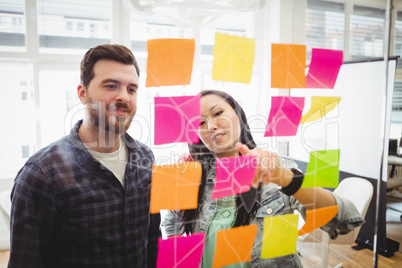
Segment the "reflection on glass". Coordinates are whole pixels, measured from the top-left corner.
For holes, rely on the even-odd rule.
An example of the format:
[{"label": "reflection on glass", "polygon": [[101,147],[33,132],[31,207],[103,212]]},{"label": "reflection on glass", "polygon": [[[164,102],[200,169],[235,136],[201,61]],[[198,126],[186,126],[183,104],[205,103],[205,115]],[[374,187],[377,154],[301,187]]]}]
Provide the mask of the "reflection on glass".
[{"label": "reflection on glass", "polygon": [[[394,55],[397,55],[402,56],[402,11],[398,11],[397,13],[397,17],[395,23],[395,27],[394,46]],[[402,60],[398,60],[398,64],[397,66],[398,68],[402,68]]]},{"label": "reflection on glass", "polygon": [[385,19],[385,10],[376,8],[359,6],[355,5],[350,20],[350,28],[351,32],[350,43],[350,54],[353,59],[358,59],[374,57],[382,57],[383,55],[384,31]]},{"label": "reflection on glass", "polygon": [[7,0],[5,1],[1,1],[0,6],[0,50],[5,51],[26,51],[25,40],[26,26],[25,17],[25,0]]},{"label": "reflection on glass", "polygon": [[23,166],[28,157],[32,155],[35,151],[36,134],[35,130],[36,116],[35,116],[32,66],[27,64],[3,64],[0,64],[0,70],[2,85],[2,94],[3,102],[0,108],[2,130],[0,133],[0,146],[2,149],[0,156],[0,178],[7,178],[14,177],[19,169]]},{"label": "reflection on glass", "polygon": [[225,14],[212,21],[212,22],[200,28],[200,37],[201,53],[202,59],[211,59],[213,54],[213,49],[215,42],[215,35],[217,32],[220,33],[243,37],[255,38],[254,31],[254,13],[250,12],[236,12],[238,13]]},{"label": "reflection on glass", "polygon": [[147,13],[143,14],[138,12],[130,12],[130,29],[131,49],[135,52],[137,57],[142,52],[146,53],[147,49],[146,45],[146,41],[151,39],[170,38],[193,38],[193,30],[189,28],[183,28],[176,25],[169,19]]},{"label": "reflection on glass", "polygon": [[67,135],[74,124],[78,119],[82,118],[82,108],[78,99],[76,88],[79,83],[79,71],[41,71],[39,75],[40,105],[41,135],[41,145],[43,147],[55,141],[65,135]]},{"label": "reflection on glass", "polygon": [[312,48],[320,48],[340,50],[344,50],[345,23],[344,4],[320,1],[316,0],[309,0],[306,12],[306,22],[305,26],[306,31],[307,61],[309,63],[311,59]]},{"label": "reflection on glass", "polygon": [[61,1],[55,1],[37,0],[37,6],[39,45],[41,52],[60,52],[60,49],[63,49],[63,53],[79,53],[99,44],[110,43],[111,37],[112,0],[106,0],[93,1],[85,0]]}]

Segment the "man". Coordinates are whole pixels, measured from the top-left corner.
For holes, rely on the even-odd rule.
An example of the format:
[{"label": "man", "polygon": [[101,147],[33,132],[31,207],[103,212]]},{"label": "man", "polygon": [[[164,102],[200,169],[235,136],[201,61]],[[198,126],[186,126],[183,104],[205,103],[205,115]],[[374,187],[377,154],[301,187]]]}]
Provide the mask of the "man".
[{"label": "man", "polygon": [[136,112],[137,93],[139,81],[139,68],[131,51],[122,45],[102,45],[89,49],[81,63],[81,83],[77,88],[79,99],[86,107],[84,119],[77,122],[69,135],[42,149],[30,158],[17,175],[11,197],[12,201],[11,220],[11,246],[9,267],[152,267],[156,265],[157,247],[159,234],[160,214],[149,214],[150,190],[152,171],[153,155],[149,148],[129,136],[126,132]]}]

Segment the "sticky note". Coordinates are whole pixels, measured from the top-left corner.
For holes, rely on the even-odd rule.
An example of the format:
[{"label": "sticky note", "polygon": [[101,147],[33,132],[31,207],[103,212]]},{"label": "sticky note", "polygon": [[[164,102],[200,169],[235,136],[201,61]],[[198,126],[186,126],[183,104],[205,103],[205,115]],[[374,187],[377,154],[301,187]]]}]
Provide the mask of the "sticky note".
[{"label": "sticky note", "polygon": [[299,215],[291,214],[285,214],[287,215],[282,215],[267,217],[264,218],[264,222],[263,237],[262,245],[261,258],[273,258],[286,255],[292,254],[296,252],[296,246],[298,234],[297,225],[298,227],[298,219]]},{"label": "sticky note", "polygon": [[306,46],[302,45],[284,44],[272,44],[271,57],[271,88],[282,88],[286,89],[295,88],[305,88],[305,83],[306,79],[305,75],[306,63]]},{"label": "sticky note", "polygon": [[236,263],[246,262],[250,262],[252,254],[252,249],[254,242],[255,237],[257,233],[257,225],[249,225],[218,231],[216,234],[216,247],[214,259],[212,268],[217,268]]},{"label": "sticky note", "polygon": [[179,142],[196,143],[199,141],[198,130],[200,123],[200,102],[201,96],[198,95],[194,96],[166,97],[154,97],[155,107],[155,121],[154,144],[156,145]]},{"label": "sticky note", "polygon": [[147,59],[147,68],[146,87],[154,87],[178,85],[185,85],[190,84],[193,64],[195,45],[194,39],[155,39],[147,41],[148,58]]},{"label": "sticky note", "polygon": [[335,108],[339,103],[341,99],[341,97],[324,97],[315,96],[311,97],[311,106],[308,112],[304,115],[302,117],[300,121],[300,124],[311,122],[319,120],[325,116],[326,114],[335,109]]},{"label": "sticky note", "polygon": [[235,157],[231,157],[217,158],[215,162],[216,172],[216,179],[214,187],[212,194],[211,199],[216,199],[241,193],[246,192],[250,189],[253,180],[255,175],[257,164],[257,156],[237,156]]},{"label": "sticky note", "polygon": [[334,218],[338,212],[338,207],[339,206],[336,205],[332,206],[315,209],[307,210],[306,212],[306,216],[305,223],[301,229],[299,230],[298,235],[300,236],[308,233],[323,226],[332,220],[333,216]]},{"label": "sticky note", "polygon": [[162,238],[159,238],[158,243],[157,268],[173,267],[182,268],[198,268],[200,265],[203,250],[205,241],[205,233],[196,233],[185,237],[181,236],[173,237],[163,240]]},{"label": "sticky note", "polygon": [[194,209],[198,207],[198,192],[202,171],[200,162],[192,161],[194,162],[185,162],[172,165],[154,166],[153,171],[151,189],[151,198],[150,209],[151,213],[159,213],[161,209],[175,210]]},{"label": "sticky note", "polygon": [[301,117],[304,105],[304,97],[296,97],[282,96],[280,97],[272,97],[270,114],[268,120],[267,127],[264,135],[265,137],[272,136],[296,136]]},{"label": "sticky note", "polygon": [[220,81],[244,83],[250,83],[252,74],[252,70],[254,62],[255,46],[255,40],[248,38],[218,33],[215,34],[215,43],[213,52],[214,60],[213,58],[212,79]]},{"label": "sticky note", "polygon": [[339,183],[339,160],[340,150],[328,150],[324,151],[312,151],[310,154],[310,159],[305,173],[304,178],[302,185],[303,188],[319,186],[319,187],[336,188]]},{"label": "sticky note", "polygon": [[306,88],[324,88],[333,89],[341,66],[343,63],[343,51],[339,50],[322,49],[312,48],[312,57],[308,73],[306,79]]}]

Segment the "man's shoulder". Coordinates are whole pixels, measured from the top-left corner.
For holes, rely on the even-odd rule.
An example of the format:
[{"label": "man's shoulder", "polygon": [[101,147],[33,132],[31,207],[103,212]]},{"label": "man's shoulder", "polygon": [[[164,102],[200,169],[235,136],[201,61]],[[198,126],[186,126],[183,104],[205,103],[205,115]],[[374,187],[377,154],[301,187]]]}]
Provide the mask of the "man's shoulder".
[{"label": "man's shoulder", "polygon": [[71,149],[71,145],[67,138],[67,136],[65,136],[54,142],[44,147],[39,150],[29,158],[26,164],[37,164],[46,162],[53,161],[58,157],[62,156],[65,157],[71,154],[72,154]]},{"label": "man's shoulder", "polygon": [[151,157],[153,157],[153,153],[149,146],[133,138],[128,134],[127,133],[124,137],[125,143],[128,148],[130,153],[139,153],[143,154],[148,155]]},{"label": "man's shoulder", "polygon": [[[42,180],[48,180],[45,178],[55,177],[63,167],[68,163],[73,163],[74,152],[71,151],[71,145],[66,137],[64,137],[44,147],[31,156],[17,174],[16,179],[21,183],[26,182],[33,183],[32,177]],[[46,176],[43,174],[47,174]],[[35,180],[36,182],[39,180]]]}]

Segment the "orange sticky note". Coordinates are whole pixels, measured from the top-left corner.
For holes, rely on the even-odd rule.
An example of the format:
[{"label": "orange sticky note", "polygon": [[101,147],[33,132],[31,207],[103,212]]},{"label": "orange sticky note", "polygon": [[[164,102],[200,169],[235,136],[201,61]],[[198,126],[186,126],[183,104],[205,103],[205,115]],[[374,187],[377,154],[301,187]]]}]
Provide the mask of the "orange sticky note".
[{"label": "orange sticky note", "polygon": [[200,162],[193,161],[195,162],[185,162],[172,165],[154,166],[151,187],[151,194],[150,213],[159,213],[161,209],[175,210],[194,209],[198,207],[198,191],[201,178],[201,173],[202,171]]},{"label": "orange sticky note", "polygon": [[220,267],[236,263],[247,262],[251,262],[252,249],[254,242],[255,237],[257,233],[257,225],[250,225],[246,226],[242,226],[216,232],[216,247],[213,265],[213,268]]},{"label": "orange sticky note", "polygon": [[306,211],[306,218],[305,223],[302,228],[299,232],[298,235],[300,236],[308,233],[323,226],[329,222],[338,212],[338,205],[333,205],[335,206],[331,206],[317,209],[309,210]]},{"label": "orange sticky note", "polygon": [[306,45],[278,44],[272,44],[271,71],[271,88],[283,88],[287,89],[294,88],[305,88],[306,79],[305,75],[306,63]]},{"label": "orange sticky note", "polygon": [[146,87],[154,87],[178,85],[185,85],[190,84],[193,64],[195,45],[194,39],[155,39],[147,41],[148,58],[147,59],[147,70]]}]

